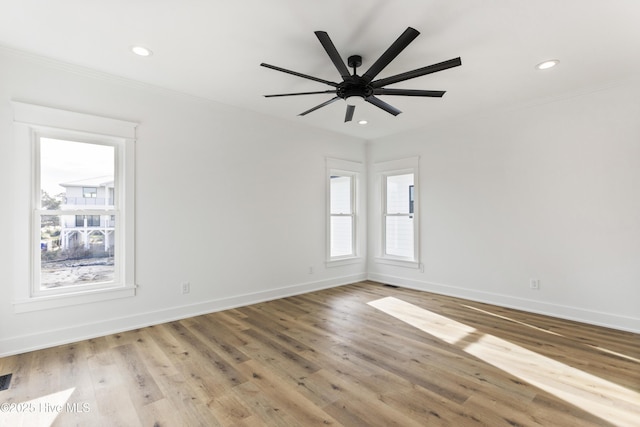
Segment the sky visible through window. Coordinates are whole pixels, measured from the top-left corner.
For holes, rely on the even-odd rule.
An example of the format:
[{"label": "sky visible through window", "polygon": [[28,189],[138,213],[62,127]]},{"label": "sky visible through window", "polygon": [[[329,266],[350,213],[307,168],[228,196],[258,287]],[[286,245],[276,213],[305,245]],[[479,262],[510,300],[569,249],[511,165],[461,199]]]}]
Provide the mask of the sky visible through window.
[{"label": "sky visible through window", "polygon": [[114,147],[110,146],[45,138],[40,139],[40,154],[41,158],[40,165],[41,188],[52,196],[63,193],[65,189],[58,184],[104,176],[114,176]]}]

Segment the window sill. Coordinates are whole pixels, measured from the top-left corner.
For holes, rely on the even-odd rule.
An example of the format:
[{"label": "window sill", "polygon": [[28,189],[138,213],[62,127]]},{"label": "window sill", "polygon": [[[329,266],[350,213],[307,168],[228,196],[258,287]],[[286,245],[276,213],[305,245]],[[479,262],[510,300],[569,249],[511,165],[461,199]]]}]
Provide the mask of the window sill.
[{"label": "window sill", "polygon": [[374,260],[376,263],[390,265],[400,267],[416,269],[420,268],[420,261],[414,261],[388,258],[376,257]]},{"label": "window sill", "polygon": [[36,311],[96,302],[135,296],[135,285],[131,286],[121,287],[116,288],[82,291],[76,293],[34,297],[20,300],[15,300],[13,303],[15,313],[20,313]]},{"label": "window sill", "polygon": [[330,260],[325,262],[327,268],[338,267],[348,265],[356,264],[364,262],[364,259],[361,257],[351,257],[347,258],[343,258],[334,260]]}]

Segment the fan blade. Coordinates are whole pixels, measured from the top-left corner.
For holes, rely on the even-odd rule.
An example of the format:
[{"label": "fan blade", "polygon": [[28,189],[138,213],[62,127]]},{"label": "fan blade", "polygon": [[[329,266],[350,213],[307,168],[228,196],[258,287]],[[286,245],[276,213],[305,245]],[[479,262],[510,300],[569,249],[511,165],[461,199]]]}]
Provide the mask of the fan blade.
[{"label": "fan blade", "polygon": [[418,31],[410,27],[408,27],[400,36],[381,56],[369,69],[366,73],[362,76],[366,83],[370,82],[403,50],[420,34]]},{"label": "fan blade", "polygon": [[279,94],[265,95],[263,96],[269,98],[271,97],[275,97],[294,96],[303,95],[322,94],[335,93],[338,91],[334,90],[328,90],[324,91],[319,91],[309,92],[295,93]]},{"label": "fan blade", "polygon": [[460,57],[418,69],[375,81],[370,84],[375,88],[380,88],[387,85],[411,79],[432,73],[462,65]]},{"label": "fan blade", "polygon": [[308,110],[304,112],[299,114],[299,116],[303,116],[316,110],[332,103],[342,98],[336,97],[333,98]]},{"label": "fan blade", "polygon": [[353,105],[347,105],[347,106],[344,123],[352,121],[355,109],[355,106]]},{"label": "fan blade", "polygon": [[314,31],[317,37],[332,61],[343,79],[347,79],[352,76],[349,71],[344,62],[340,56],[335,46],[326,32],[322,31]]},{"label": "fan blade", "polygon": [[394,107],[379,99],[374,96],[370,96],[364,99],[366,101],[382,109],[395,116],[396,116],[401,113],[401,111]]},{"label": "fan blade", "polygon": [[394,95],[407,96],[430,97],[442,97],[447,91],[422,90],[400,89],[393,89],[379,88],[373,90],[373,95]]},{"label": "fan blade", "polygon": [[308,79],[329,85],[335,87],[339,84],[322,79],[304,74],[289,70],[279,67],[264,63],[259,64],[264,67],[279,71],[296,76]]}]

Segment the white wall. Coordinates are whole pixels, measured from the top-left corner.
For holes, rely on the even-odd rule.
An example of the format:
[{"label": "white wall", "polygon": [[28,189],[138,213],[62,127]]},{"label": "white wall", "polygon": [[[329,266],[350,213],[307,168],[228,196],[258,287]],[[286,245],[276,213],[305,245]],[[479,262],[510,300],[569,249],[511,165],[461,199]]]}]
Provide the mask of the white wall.
[{"label": "white wall", "polygon": [[[619,83],[507,111],[494,112],[371,142],[368,154],[372,163],[420,155],[421,257],[425,272],[374,263],[370,249],[369,277],[384,282],[452,295],[640,332],[640,82]],[[540,290],[530,290],[530,278],[540,279]],[[370,218],[370,238],[375,222]]]},{"label": "white wall", "polygon": [[[424,271],[375,264],[369,253],[369,277],[386,282],[640,332],[640,83],[629,82],[513,110],[460,120],[369,143],[367,154],[362,141],[192,98],[0,49],[0,237],[0,356],[280,296],[356,281],[366,276],[364,264],[325,269],[325,157],[376,162],[420,155],[421,253]],[[133,298],[14,315],[12,304],[13,283],[27,284],[24,265],[28,256],[28,206],[16,202],[29,192],[29,165],[17,164],[12,134],[10,99],[137,122],[137,273],[138,295]],[[180,295],[180,282],[191,281],[191,294]],[[541,279],[539,291],[529,290],[529,278]]]},{"label": "white wall", "polygon": [[[364,162],[364,141],[316,130],[290,121],[278,121],[260,115],[0,49],[0,190],[3,202],[0,211],[0,356],[14,353],[271,298],[360,280],[365,277],[365,263],[325,269],[325,156]],[[136,281],[139,286],[137,297],[15,315],[12,304],[14,282],[28,287],[28,205],[22,202],[29,191],[29,164],[17,164],[13,137],[10,99],[19,101],[138,122],[136,150]],[[179,283],[189,280],[192,293],[182,296]]]}]

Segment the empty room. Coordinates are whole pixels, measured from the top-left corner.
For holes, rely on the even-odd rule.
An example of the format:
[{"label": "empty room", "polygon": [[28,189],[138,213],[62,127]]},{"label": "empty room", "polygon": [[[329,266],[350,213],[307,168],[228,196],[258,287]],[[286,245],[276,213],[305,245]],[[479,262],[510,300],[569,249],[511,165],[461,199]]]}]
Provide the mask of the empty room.
[{"label": "empty room", "polygon": [[632,0],[511,1],[362,0],[294,1],[88,1],[0,0],[0,180],[3,200],[0,221],[0,426],[638,426],[640,418],[640,54],[640,3]]}]

